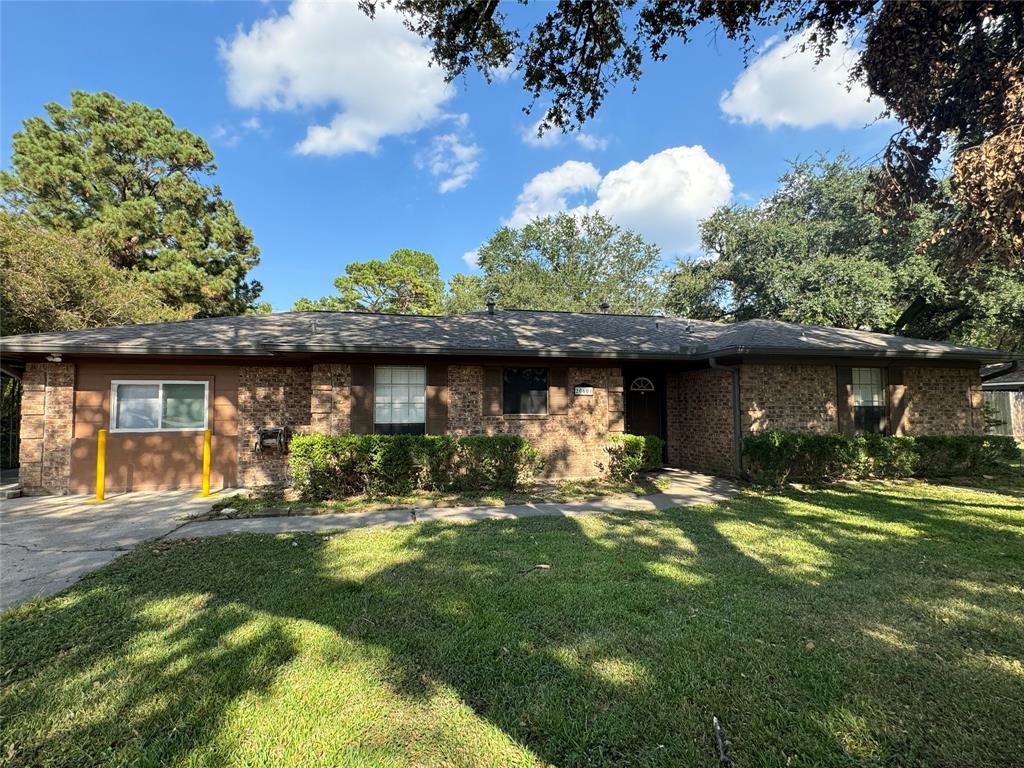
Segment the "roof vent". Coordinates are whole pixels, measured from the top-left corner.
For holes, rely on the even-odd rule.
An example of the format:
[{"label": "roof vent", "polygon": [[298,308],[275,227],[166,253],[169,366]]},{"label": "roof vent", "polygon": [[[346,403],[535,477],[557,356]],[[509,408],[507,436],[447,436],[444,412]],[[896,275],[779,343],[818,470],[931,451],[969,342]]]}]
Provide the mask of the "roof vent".
[{"label": "roof vent", "polygon": [[599,306],[601,313],[605,314],[609,313],[610,305],[606,298],[602,300]]},{"label": "roof vent", "polygon": [[693,331],[693,323],[688,321],[686,326],[685,329],[686,333],[692,333]]},{"label": "roof vent", "polygon": [[487,311],[489,315],[494,315],[495,311],[496,303],[494,297],[488,297],[486,304]]}]

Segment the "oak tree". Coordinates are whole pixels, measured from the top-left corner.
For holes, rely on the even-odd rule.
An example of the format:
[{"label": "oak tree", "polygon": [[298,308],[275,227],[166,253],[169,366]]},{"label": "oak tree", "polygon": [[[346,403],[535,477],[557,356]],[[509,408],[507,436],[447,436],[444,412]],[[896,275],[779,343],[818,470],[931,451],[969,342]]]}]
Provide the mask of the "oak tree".
[{"label": "oak tree", "polygon": [[[978,259],[993,259],[1010,267],[1024,258],[1024,3],[905,0],[748,0],[602,0],[504,5],[495,0],[361,0],[361,6],[371,17],[379,5],[391,5],[403,14],[409,28],[432,41],[433,57],[451,80],[474,68],[487,78],[515,66],[531,99],[527,112],[539,103],[547,104],[540,129],[573,130],[595,116],[611,87],[622,80],[637,84],[649,63],[667,59],[674,45],[705,37],[703,30],[742,42],[747,57],[756,51],[758,32],[798,35],[822,59],[838,40],[856,37],[850,78],[865,83],[902,127],[888,143],[881,168],[873,176],[875,210],[886,217],[907,219],[919,213],[922,202],[946,216],[927,244],[969,272]],[[953,162],[951,186],[943,193],[938,166],[944,145],[950,148]]]},{"label": "oak tree", "polygon": [[328,296],[315,300],[302,298],[295,302],[294,310],[346,310],[408,314],[437,314],[441,312],[444,287],[436,260],[431,254],[411,249],[398,249],[385,260],[373,259],[363,262],[352,262],[345,267],[346,274],[333,281],[339,295]]}]

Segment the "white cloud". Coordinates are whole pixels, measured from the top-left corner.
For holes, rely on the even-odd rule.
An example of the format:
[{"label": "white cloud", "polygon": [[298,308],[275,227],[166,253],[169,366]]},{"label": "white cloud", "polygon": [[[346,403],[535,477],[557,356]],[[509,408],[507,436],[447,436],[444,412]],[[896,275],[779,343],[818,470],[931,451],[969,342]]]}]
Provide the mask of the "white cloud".
[{"label": "white cloud", "polygon": [[[563,132],[556,128],[551,128],[545,131],[542,135],[538,135],[543,119],[543,117],[521,131],[521,136],[524,143],[535,148],[550,148],[560,145],[566,136]],[[573,133],[572,137],[580,147],[592,151],[604,150],[607,146],[607,140],[587,133]]]},{"label": "white cloud", "polygon": [[328,125],[311,125],[297,149],[300,153],[334,155],[350,152],[373,152],[383,137],[411,133],[444,116],[441,105],[453,94],[439,68],[430,66],[430,51],[421,39],[405,28],[399,14],[380,5],[373,21],[364,15],[354,2],[305,2],[295,0],[284,15],[274,16],[255,23],[248,31],[239,30],[230,41],[221,41],[221,55],[227,67],[229,97],[236,106],[255,109],[292,110],[327,107],[338,110]]},{"label": "white cloud", "polygon": [[214,141],[226,147],[234,147],[238,145],[245,134],[258,133],[264,136],[268,135],[269,131],[263,128],[261,121],[256,116],[242,121],[239,125],[227,124],[220,124],[214,127],[212,137]]},{"label": "white cloud", "polygon": [[[596,211],[604,214],[617,224],[635,231],[661,247],[666,253],[677,254],[693,251],[698,243],[698,224],[718,207],[728,202],[732,192],[732,182],[724,166],[710,157],[703,146],[673,147],[652,155],[640,162],[632,161],[602,176],[592,164],[571,160],[551,170],[538,174],[525,185],[506,224],[519,228],[533,219],[565,211],[578,214]],[[569,195],[593,192],[593,200],[570,207]]]},{"label": "white cloud", "polygon": [[503,83],[507,82],[516,74],[518,61],[513,60],[506,66],[493,68],[490,73],[491,76],[494,81],[499,83]]},{"label": "white cloud", "polygon": [[562,135],[559,130],[552,128],[547,129],[543,134],[539,135],[540,128],[543,122],[543,117],[539,120],[523,129],[521,134],[523,142],[532,147],[545,148],[554,147],[560,143]]},{"label": "white cloud", "polygon": [[880,115],[883,107],[877,99],[869,100],[870,92],[862,83],[856,83],[848,90],[849,74],[856,52],[841,41],[836,42],[825,59],[816,66],[813,46],[800,52],[800,45],[808,40],[806,31],[785,41],[772,41],[739,77],[730,90],[722,93],[719,107],[731,118],[746,124],[760,123],[772,128],[787,125],[806,129],[827,124],[842,128],[864,125]]},{"label": "white cloud", "polygon": [[479,264],[479,253],[475,250],[464,252],[462,259],[467,266],[472,269],[478,268]]},{"label": "white cloud", "polygon": [[429,170],[431,174],[440,179],[438,189],[441,194],[462,188],[474,175],[479,165],[478,157],[481,149],[474,143],[465,143],[456,133],[434,136],[429,149],[419,155],[416,160],[418,167]]},{"label": "white cloud", "polygon": [[732,181],[725,167],[710,156],[701,145],[670,148],[650,156],[640,162],[632,161],[604,175],[597,192],[597,198],[591,208],[607,215],[618,225],[634,230],[655,243],[668,253],[681,253],[693,250],[698,244],[698,223],[720,206],[728,202],[732,191]]},{"label": "white cloud", "polygon": [[601,181],[601,175],[592,164],[578,161],[568,161],[553,169],[536,175],[523,188],[517,199],[516,206],[511,216],[505,221],[507,225],[518,228],[523,226],[532,220],[567,210],[569,196],[583,192],[596,190]]},{"label": "white cloud", "polygon": [[575,137],[576,142],[585,149],[595,151],[604,150],[607,146],[607,139],[598,137],[585,133],[577,133]]}]

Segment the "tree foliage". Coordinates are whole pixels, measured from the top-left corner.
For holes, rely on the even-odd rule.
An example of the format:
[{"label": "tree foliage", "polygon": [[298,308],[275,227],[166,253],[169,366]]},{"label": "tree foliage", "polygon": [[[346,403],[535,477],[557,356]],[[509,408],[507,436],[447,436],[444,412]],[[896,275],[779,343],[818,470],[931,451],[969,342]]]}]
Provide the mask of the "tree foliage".
[{"label": "tree foliage", "polygon": [[386,260],[373,259],[363,262],[352,262],[345,267],[346,274],[337,278],[334,283],[339,295],[312,300],[303,297],[295,303],[295,310],[326,309],[411,314],[439,314],[442,308],[444,284],[439,275],[439,268],[433,256],[425,252],[408,249],[395,250]]},{"label": "tree foliage", "polygon": [[0,331],[3,335],[52,331],[62,331],[101,326],[184,319],[187,315],[162,303],[159,291],[139,273],[115,268],[95,241],[79,233],[49,231],[29,221],[22,215],[0,212]]},{"label": "tree foliage", "polygon": [[482,272],[479,284],[483,294],[494,296],[498,306],[509,308],[596,312],[603,301],[607,301],[611,312],[631,314],[651,314],[662,306],[664,294],[661,284],[660,251],[633,232],[617,227],[602,215],[594,213],[579,217],[563,214],[536,220],[519,230],[508,227],[500,228],[478,251],[478,264]]},{"label": "tree foliage", "polygon": [[781,177],[778,190],[755,206],[723,206],[701,224],[701,239],[706,258],[691,263],[681,262],[671,279],[667,307],[673,312],[698,319],[741,320],[760,318],[879,330],[940,339],[951,338],[1010,349],[1019,348],[1024,337],[1024,268],[1011,269],[996,259],[976,261],[969,280],[963,280],[963,269],[950,266],[954,260],[918,246],[942,226],[942,216],[926,208],[909,221],[893,223],[861,201],[872,201],[871,169],[853,167],[844,156],[834,160],[800,161]]},{"label": "tree foliage", "polygon": [[[361,5],[371,16],[378,5],[392,5],[404,14],[408,27],[432,41],[434,58],[452,79],[475,67],[489,79],[498,71],[515,65],[533,102],[547,103],[543,128],[571,130],[595,116],[611,86],[620,81],[639,81],[648,62],[666,59],[675,42],[687,43],[703,24],[743,44],[748,55],[755,50],[757,31],[782,29],[787,36],[803,34],[820,59],[838,40],[858,36],[851,77],[866,84],[904,128],[890,139],[881,169],[873,176],[875,210],[884,216],[906,219],[918,214],[922,202],[946,214],[943,226],[932,233],[932,244],[948,243],[938,251],[970,271],[973,262],[986,257],[1011,266],[1024,258],[1024,3],[902,0],[823,2],[819,0],[611,0],[602,3],[565,0],[543,5],[540,17],[518,11],[508,14],[496,0],[469,3],[453,0],[361,0]],[[944,143],[952,149],[953,181],[944,194],[935,171]]]},{"label": "tree foliage", "polygon": [[444,314],[455,315],[479,311],[485,308],[488,298],[488,294],[483,279],[480,275],[469,275],[457,273],[449,280],[444,300]]},{"label": "tree foliage", "polygon": [[177,128],[167,114],[137,102],[125,102],[108,93],[74,91],[68,108],[54,102],[46,105],[47,116],[30,118],[13,138],[12,173],[0,173],[5,208],[29,216],[35,223],[55,231],[79,232],[102,249],[114,267],[139,273],[160,295],[164,303],[199,316],[238,314],[252,308],[262,286],[247,279],[247,274],[258,262],[259,253],[250,230],[243,225],[218,186],[208,186],[203,182],[216,171],[213,155],[206,142],[188,131]]}]

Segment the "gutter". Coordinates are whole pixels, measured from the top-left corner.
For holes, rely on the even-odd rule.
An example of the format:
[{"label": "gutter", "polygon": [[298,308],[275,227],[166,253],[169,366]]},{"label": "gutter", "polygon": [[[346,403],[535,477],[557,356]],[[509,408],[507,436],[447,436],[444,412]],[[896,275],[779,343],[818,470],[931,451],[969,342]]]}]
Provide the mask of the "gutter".
[{"label": "gutter", "polygon": [[708,359],[710,368],[729,371],[732,375],[733,428],[734,432],[734,461],[736,468],[737,477],[742,479],[744,474],[743,470],[742,449],[742,424],[740,406],[740,365],[726,365],[719,363],[717,358],[712,357]]}]

